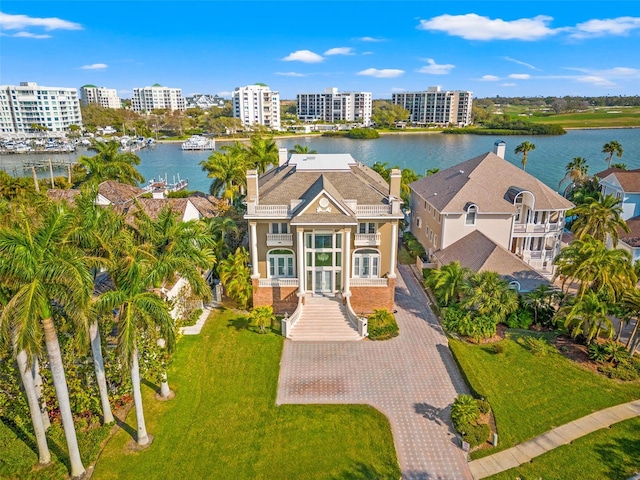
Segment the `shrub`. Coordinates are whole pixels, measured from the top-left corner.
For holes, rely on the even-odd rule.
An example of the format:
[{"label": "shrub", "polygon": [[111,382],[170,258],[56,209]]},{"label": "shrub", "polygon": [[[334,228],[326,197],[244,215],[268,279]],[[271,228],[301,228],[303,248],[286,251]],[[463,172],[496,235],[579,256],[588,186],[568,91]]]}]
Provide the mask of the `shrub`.
[{"label": "shrub", "polygon": [[541,337],[536,337],[528,335],[517,338],[517,343],[523,346],[533,354],[537,356],[545,356],[555,351],[555,348],[547,342],[545,338]]},{"label": "shrub", "polygon": [[588,355],[591,360],[598,362],[604,362],[608,361],[608,356],[600,344],[593,342],[588,347]]},{"label": "shrub", "polygon": [[267,326],[271,326],[272,323],[276,318],[274,314],[272,306],[261,306],[253,308],[253,309],[249,316],[251,323],[258,327],[261,333],[266,333]]},{"label": "shrub", "polygon": [[451,415],[454,426],[459,432],[464,431],[460,428],[474,422],[479,418],[480,413],[477,401],[471,395],[461,394],[455,400],[452,406]]},{"label": "shrub", "polygon": [[608,361],[614,362],[615,364],[626,363],[630,360],[631,356],[624,346],[616,342],[610,341],[602,345],[602,350],[608,358]]},{"label": "shrub", "polygon": [[346,135],[346,137],[354,139],[372,139],[379,138],[379,134],[377,130],[366,128],[354,128],[349,131]]},{"label": "shrub", "polygon": [[491,350],[492,350],[494,354],[499,355],[503,353],[504,353],[504,345],[501,341],[500,343],[496,343],[491,346]]},{"label": "shrub", "polygon": [[495,320],[488,316],[484,315],[473,315],[470,311],[462,310],[459,306],[445,308],[444,312],[443,325],[448,331],[474,339],[477,342],[484,338],[489,338],[496,334],[496,324]]},{"label": "shrub", "polygon": [[470,447],[473,448],[481,445],[488,440],[491,430],[488,424],[471,424],[465,426],[464,435],[462,435],[463,440],[469,443]]},{"label": "shrub", "polygon": [[398,326],[394,316],[392,313],[385,309],[374,309],[374,313],[368,317],[368,326],[369,338],[372,340],[386,340],[397,336],[399,332]]},{"label": "shrub", "polygon": [[609,377],[609,378],[622,380],[625,381],[630,381],[637,380],[640,376],[640,372],[630,363],[621,363],[617,365],[603,365],[597,369]]},{"label": "shrub", "polygon": [[533,316],[532,312],[528,309],[524,308],[520,308],[515,312],[513,312],[507,316],[505,324],[510,328],[517,329],[529,329],[533,322]]},{"label": "shrub", "polygon": [[483,399],[481,400],[477,400],[478,408],[481,414],[487,414],[491,411],[491,407],[488,401],[487,401]]},{"label": "shrub", "polygon": [[417,240],[415,236],[409,232],[404,232],[403,236],[406,247],[409,252],[414,258],[417,257],[424,258],[427,256],[426,251],[421,243]]}]

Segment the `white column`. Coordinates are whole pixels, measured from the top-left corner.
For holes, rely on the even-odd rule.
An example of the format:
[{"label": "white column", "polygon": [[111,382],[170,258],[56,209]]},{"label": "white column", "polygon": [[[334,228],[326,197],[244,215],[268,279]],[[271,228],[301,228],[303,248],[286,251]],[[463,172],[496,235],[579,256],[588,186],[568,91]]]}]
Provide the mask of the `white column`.
[{"label": "white column", "polygon": [[250,231],[251,253],[252,274],[252,278],[259,278],[258,263],[257,233],[256,224],[255,222],[250,222]]},{"label": "white column", "polygon": [[351,229],[349,228],[345,230],[345,246],[343,252],[343,259],[344,291],[344,295],[347,297],[351,295],[350,288],[350,279],[351,271],[350,273],[351,261],[350,249],[351,245]]},{"label": "white column", "polygon": [[298,273],[299,285],[298,296],[302,297],[305,293],[304,284],[305,273],[305,268],[304,239],[304,229],[298,226],[297,231],[297,247],[296,251],[298,263]]},{"label": "white column", "polygon": [[397,241],[397,225],[395,222],[391,224],[391,241],[390,264],[388,278],[396,278],[395,269],[396,263]]}]

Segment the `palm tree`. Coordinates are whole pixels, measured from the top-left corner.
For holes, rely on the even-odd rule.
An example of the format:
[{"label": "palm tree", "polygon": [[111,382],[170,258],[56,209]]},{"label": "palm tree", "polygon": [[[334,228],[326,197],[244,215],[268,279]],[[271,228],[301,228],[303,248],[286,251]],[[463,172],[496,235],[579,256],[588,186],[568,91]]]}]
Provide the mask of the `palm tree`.
[{"label": "palm tree", "polygon": [[231,246],[235,243],[231,240],[235,239],[237,241],[240,231],[238,226],[234,219],[224,216],[217,216],[206,220],[205,223],[205,228],[212,239],[214,244],[214,252],[217,258],[225,258],[236,249]]},{"label": "palm tree", "polygon": [[295,144],[293,148],[293,149],[290,150],[290,153],[299,154],[316,154],[319,153],[315,150],[310,150],[310,148],[307,144],[303,146],[299,144]]},{"label": "palm tree", "polygon": [[523,170],[527,171],[526,170],[527,158],[529,152],[535,150],[536,146],[532,142],[524,141],[515,148],[514,153],[518,154],[522,153],[523,157],[522,158],[522,162]]},{"label": "palm tree", "polygon": [[554,298],[558,292],[547,284],[541,284],[533,290],[527,293],[524,298],[526,303],[534,310],[534,324],[538,324],[538,315],[542,312],[549,312],[553,311],[553,304]]},{"label": "palm tree", "polygon": [[640,333],[639,329],[640,325],[640,291],[635,288],[627,290],[623,298],[624,306],[633,313],[635,320],[635,325],[630,335],[626,345],[627,348],[630,353],[634,352],[640,344]]},{"label": "palm tree", "polygon": [[567,188],[568,190],[577,185],[581,184],[584,179],[588,176],[588,166],[586,163],[586,159],[582,157],[574,157],[571,162],[568,163],[565,168],[565,174],[563,178],[559,183],[558,188],[562,185],[565,181],[570,180],[571,182]]},{"label": "palm tree", "polygon": [[239,247],[234,254],[230,255],[219,263],[218,268],[218,273],[221,283],[225,289],[226,295],[236,301],[242,309],[246,309],[251,299],[252,293],[252,286],[248,264],[249,260],[248,252],[243,247]]},{"label": "palm tree", "polygon": [[560,318],[564,318],[564,323],[567,328],[570,328],[572,336],[584,335],[588,343],[599,336],[600,331],[604,329],[610,339],[613,334],[613,327],[608,315],[607,304],[599,299],[595,292],[589,292],[581,298],[576,298],[574,302],[562,308],[559,312]]},{"label": "palm tree", "polygon": [[245,149],[239,142],[235,142],[233,146],[226,145],[221,147],[221,151],[214,152],[207,160],[200,162],[203,170],[208,172],[208,177],[214,179],[210,188],[210,193],[216,197],[225,199],[231,203],[242,195],[246,186],[246,173],[248,166]]},{"label": "palm tree", "polygon": [[433,270],[426,281],[427,285],[433,289],[434,293],[444,306],[448,306],[451,301],[458,302],[460,301],[465,284],[471,272],[468,268],[462,267],[460,263],[456,261],[443,266],[436,270]]},{"label": "palm tree", "polygon": [[142,446],[149,444],[149,437],[146,429],[140,384],[138,337],[143,331],[152,328],[158,329],[169,352],[173,350],[175,343],[174,322],[170,315],[167,303],[149,288],[151,284],[149,272],[151,255],[144,246],[137,245],[131,234],[125,231],[119,239],[115,261],[110,273],[115,288],[102,294],[96,302],[97,312],[104,313],[117,311],[118,345],[119,357],[124,366],[130,370],[137,424],[136,442]]},{"label": "palm tree", "polygon": [[629,233],[630,230],[622,216],[622,209],[620,206],[621,201],[610,194],[604,196],[600,193],[597,193],[591,202],[586,202],[578,205],[570,211],[570,214],[578,217],[573,221],[571,228],[577,239],[583,239],[587,234],[598,240],[605,242],[610,238],[614,248],[617,245],[619,237],[619,229]]},{"label": "palm tree", "polygon": [[470,275],[465,288],[463,303],[466,307],[475,310],[478,314],[490,317],[497,323],[502,321],[511,313],[517,310],[518,306],[518,296],[517,292],[509,287],[507,282],[501,279],[496,272],[484,271],[485,272],[474,273]]},{"label": "palm tree", "polygon": [[88,171],[85,180],[81,183],[88,183],[92,185],[96,185],[107,180],[114,180],[126,184],[134,186],[144,182],[144,178],[135,167],[140,164],[140,158],[131,152],[119,152],[119,143],[114,141],[106,142],[93,141],[90,147],[90,149],[98,153],[92,157],[81,156],[77,161]]},{"label": "palm tree", "polygon": [[265,173],[270,166],[278,165],[279,161],[279,155],[278,148],[272,137],[264,138],[260,134],[255,134],[250,139],[250,144],[247,151],[247,156],[248,162],[252,167],[257,169],[259,174]]},{"label": "palm tree", "polygon": [[614,154],[619,158],[623,155],[623,149],[620,143],[614,140],[607,143],[603,145],[602,153],[608,154],[605,160],[607,163],[610,169],[612,158]]},{"label": "palm tree", "polygon": [[25,351],[29,362],[37,355],[42,337],[44,338],[68,448],[72,477],[84,475],[85,470],[80,457],[60,348],[54,320],[54,309],[62,309],[65,315],[75,326],[75,334],[81,339],[86,336],[88,327],[85,314],[92,294],[92,277],[83,259],[82,252],[69,241],[69,234],[72,224],[72,217],[64,205],[51,203],[36,217],[25,214],[19,215],[11,224],[0,227],[0,278],[14,294],[2,312],[0,323],[11,322],[15,341],[15,352]]}]

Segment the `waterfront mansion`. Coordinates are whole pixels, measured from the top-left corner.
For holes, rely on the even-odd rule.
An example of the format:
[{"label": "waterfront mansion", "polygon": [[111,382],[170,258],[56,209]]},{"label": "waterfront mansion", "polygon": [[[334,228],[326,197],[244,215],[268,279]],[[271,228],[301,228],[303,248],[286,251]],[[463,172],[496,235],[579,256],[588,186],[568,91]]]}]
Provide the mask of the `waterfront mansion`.
[{"label": "waterfront mansion", "polygon": [[[504,159],[506,146],[504,142],[496,142],[494,150],[411,183],[411,231],[429,253],[432,261],[440,263],[437,259],[447,257],[447,262],[457,260],[456,256],[446,255],[448,248],[476,231],[502,249],[519,258],[522,264],[515,272],[499,271],[505,277],[520,272],[524,274],[530,269],[549,278],[554,272],[554,259],[560,250],[566,212],[573,207],[572,203],[531,175]],[[465,257],[477,256],[481,253],[470,244],[465,252]],[[472,263],[481,264],[476,257]],[[504,267],[514,269],[513,264]]]},{"label": "waterfront mansion", "polygon": [[281,148],[279,166],[259,176],[255,170],[247,171],[247,212],[245,217],[248,222],[254,306],[272,305],[275,312],[291,314],[303,310],[306,298],[323,296],[338,298],[350,312],[369,313],[375,308],[393,309],[396,272],[396,258],[399,221],[403,218],[400,196],[400,170],[392,170],[390,185],[377,173],[348,154],[294,154],[287,158],[287,150]]}]

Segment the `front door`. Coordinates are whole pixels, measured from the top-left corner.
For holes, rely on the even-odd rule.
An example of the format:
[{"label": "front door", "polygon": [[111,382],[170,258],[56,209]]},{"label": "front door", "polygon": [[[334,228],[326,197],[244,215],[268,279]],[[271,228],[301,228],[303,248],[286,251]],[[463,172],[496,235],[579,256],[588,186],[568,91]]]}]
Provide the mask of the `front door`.
[{"label": "front door", "polygon": [[332,271],[320,270],[316,270],[315,275],[315,286],[314,293],[333,293],[332,278]]}]

